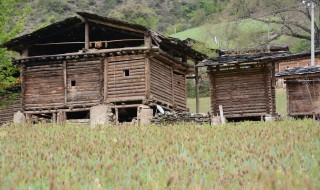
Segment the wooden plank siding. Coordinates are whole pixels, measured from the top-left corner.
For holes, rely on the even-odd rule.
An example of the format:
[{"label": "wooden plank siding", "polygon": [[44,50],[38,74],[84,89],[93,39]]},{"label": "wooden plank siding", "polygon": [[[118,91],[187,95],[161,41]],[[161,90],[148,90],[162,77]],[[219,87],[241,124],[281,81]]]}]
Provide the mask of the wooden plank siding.
[{"label": "wooden plank siding", "polygon": [[[145,83],[146,83],[145,70],[145,56],[121,56],[116,58],[114,57],[108,59],[108,73],[104,76],[107,76],[107,102],[135,101],[140,100],[144,100],[146,96]],[[125,70],[127,70],[129,76],[125,76]]]},{"label": "wooden plank siding", "polygon": [[154,58],[151,58],[150,63],[150,69],[151,73],[150,80],[151,85],[150,89],[153,99],[160,102],[168,105],[169,106],[173,106],[174,104],[172,96],[173,96],[172,77],[172,71],[171,67],[159,60]]},{"label": "wooden plank siding", "polygon": [[187,104],[186,101],[186,80],[185,75],[173,72],[173,80],[174,86],[173,84],[174,90],[174,103],[175,107],[179,110],[185,111],[186,109]]},{"label": "wooden plank siding", "polygon": [[23,105],[26,110],[40,108],[49,108],[60,107],[64,105],[64,85],[63,66],[63,62],[48,62],[46,63],[32,63],[25,65],[23,73],[24,73],[23,94],[24,95],[23,100]]},{"label": "wooden plank siding", "polygon": [[251,68],[232,68],[227,70],[213,71],[209,69],[211,96],[211,107],[214,115],[218,115],[219,111],[219,105],[223,106],[224,114],[226,118],[253,117],[263,116],[267,114],[275,115],[275,89],[273,84],[272,86],[272,68],[271,64],[266,66],[263,66]]},{"label": "wooden plank siding", "polygon": [[[298,80],[286,80],[286,84],[288,101],[288,105],[287,107],[289,116],[302,116],[307,115],[320,114],[320,80],[316,81],[317,80],[314,81],[302,82]],[[303,80],[301,81],[305,80],[307,79],[301,79]]]},{"label": "wooden plank siding", "polygon": [[67,105],[70,105],[82,103],[94,103],[98,104],[103,97],[103,64],[101,60],[93,60],[91,61],[83,61],[67,62]]},{"label": "wooden plank siding", "polygon": [[22,67],[23,81],[22,87],[24,111],[38,113],[52,113],[60,110],[64,111],[81,110],[88,110],[89,107],[104,103],[145,102],[155,102],[177,110],[186,111],[186,74],[180,71],[174,70],[174,63],[161,60],[147,54],[141,54],[139,55],[126,55],[98,58],[71,59],[59,62],[57,61],[34,63],[28,63]]}]

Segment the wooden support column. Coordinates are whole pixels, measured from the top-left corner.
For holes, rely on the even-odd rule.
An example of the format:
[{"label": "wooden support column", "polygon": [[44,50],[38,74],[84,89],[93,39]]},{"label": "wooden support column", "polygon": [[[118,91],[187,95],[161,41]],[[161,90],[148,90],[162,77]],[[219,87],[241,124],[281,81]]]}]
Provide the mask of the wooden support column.
[{"label": "wooden support column", "polygon": [[89,31],[89,24],[86,20],[85,25],[85,49],[89,49],[90,47]]},{"label": "wooden support column", "polygon": [[149,33],[145,33],[144,36],[144,46],[148,48],[151,48],[152,46],[152,39]]},{"label": "wooden support column", "polygon": [[148,54],[145,59],[145,89],[146,99],[149,100],[151,95],[151,89],[150,85],[151,83],[150,78],[151,80],[150,67],[150,57]]},{"label": "wooden support column", "polygon": [[108,102],[108,64],[109,66],[108,62],[108,58],[105,58],[104,61],[104,102]]},{"label": "wooden support column", "polygon": [[67,64],[65,60],[63,63],[63,70],[64,84],[64,105],[67,105]]},{"label": "wooden support column", "polygon": [[23,50],[21,54],[21,57],[24,58],[28,57],[29,55],[29,50],[30,49],[27,48],[23,49]]},{"label": "wooden support column", "polygon": [[116,123],[114,124],[119,125],[119,115],[118,108],[115,108],[116,116]]},{"label": "wooden support column", "polygon": [[200,108],[199,93],[199,75],[198,77],[199,73],[199,68],[197,67],[195,67],[195,77],[196,93],[196,113],[199,113]]},{"label": "wooden support column", "polygon": [[174,84],[174,76],[172,66],[171,69],[171,81],[172,95],[172,105],[175,106],[175,92],[174,87],[175,89]]},{"label": "wooden support column", "polygon": [[21,69],[20,67],[20,72],[21,88],[21,103],[22,109],[24,112],[25,108],[25,72],[26,68],[25,64],[22,64]]},{"label": "wooden support column", "polygon": [[54,111],[52,114],[52,123],[55,124],[57,123],[57,115]]},{"label": "wooden support column", "polygon": [[276,81],[275,76],[275,66],[276,68],[275,62],[272,63],[271,72],[271,84],[272,82],[271,87],[271,114],[274,116],[276,113],[276,109],[275,94]]},{"label": "wooden support column", "polygon": [[58,125],[63,125],[66,119],[67,119],[66,116],[66,112],[59,111],[57,114],[57,120],[56,118],[57,122]]},{"label": "wooden support column", "polygon": [[272,115],[272,103],[270,102],[271,98],[270,96],[272,96],[272,90],[271,81],[269,79],[269,75],[272,73],[270,69],[267,64],[264,64],[264,77],[265,93],[265,97],[266,111],[267,113]]},{"label": "wooden support column", "polygon": [[32,114],[26,114],[26,120],[27,124],[32,124]]}]

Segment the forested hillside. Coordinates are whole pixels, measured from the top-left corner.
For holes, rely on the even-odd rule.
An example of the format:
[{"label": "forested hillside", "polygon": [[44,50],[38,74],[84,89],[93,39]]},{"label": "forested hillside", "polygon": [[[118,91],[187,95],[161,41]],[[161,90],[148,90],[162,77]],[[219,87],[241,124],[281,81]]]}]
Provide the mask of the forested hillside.
[{"label": "forested hillside", "polygon": [[[207,45],[213,48],[222,48],[226,49],[243,48],[252,48],[266,46],[269,44],[284,45],[288,45],[294,51],[299,51],[309,49],[310,33],[310,7],[306,2],[304,5],[302,0],[195,0],[45,0],[35,0],[28,3],[32,9],[27,19],[26,29],[23,33],[31,31],[47,24],[61,20],[72,15],[78,11],[86,11],[101,15],[115,18],[147,26],[166,35],[171,35],[183,39],[187,37],[191,37],[207,43]],[[320,17],[319,10],[320,0],[314,0],[316,7],[316,46],[320,47],[320,32],[319,21]],[[189,29],[193,29],[186,32],[185,31]]]},{"label": "forested hillside", "polygon": [[105,16],[117,18],[131,22],[145,25],[153,29],[166,34],[170,34],[188,29],[189,28],[198,26],[215,17],[221,12],[229,0],[45,0],[35,0],[29,3],[33,11],[32,11],[28,19],[27,26],[28,30],[32,30],[32,28],[36,28],[44,23],[48,23],[57,21],[72,15],[77,11],[86,11]]}]

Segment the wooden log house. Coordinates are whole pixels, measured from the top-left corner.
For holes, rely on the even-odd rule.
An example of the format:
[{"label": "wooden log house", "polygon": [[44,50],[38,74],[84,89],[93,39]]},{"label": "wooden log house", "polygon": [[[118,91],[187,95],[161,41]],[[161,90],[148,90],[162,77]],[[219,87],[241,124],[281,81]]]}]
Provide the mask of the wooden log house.
[{"label": "wooden log house", "polygon": [[210,82],[211,100],[211,110],[213,115],[216,116],[220,115],[219,106],[222,106],[225,118],[230,120],[247,119],[260,119],[267,115],[276,116],[275,95],[275,66],[276,60],[274,60],[274,53],[259,53],[257,54],[229,55],[214,58],[210,58],[203,61],[196,66],[199,67],[206,67]]},{"label": "wooden log house", "polygon": [[165,37],[143,26],[129,23],[84,12],[78,12],[77,16],[68,18],[63,21],[53,24],[34,32],[14,39],[2,45],[8,49],[19,52],[22,56],[13,60],[14,64],[20,66],[22,86],[21,93],[23,110],[29,120],[34,116],[38,117],[42,115],[51,116],[53,120],[88,119],[90,107],[107,103],[112,108],[114,113],[118,116],[117,121],[128,121],[137,116],[137,107],[141,105],[147,105],[154,109],[156,105],[161,105],[164,109],[186,111],[186,75],[195,71],[194,67],[186,62],[195,63],[204,59],[205,55],[201,54],[177,39]]},{"label": "wooden log house", "polygon": [[[228,119],[257,119],[267,115],[276,116],[275,91],[275,84],[276,80],[275,73],[276,65],[281,62],[304,59],[310,56],[310,52],[301,52],[293,54],[283,51],[278,52],[270,52],[250,54],[231,55],[227,55],[216,58],[210,58],[203,61],[196,66],[199,67],[207,67],[207,72],[210,80],[211,100],[211,106],[212,114],[216,116],[219,115],[219,106],[223,106],[224,116]],[[320,50],[316,50],[315,54],[320,56]]]},{"label": "wooden log house", "polygon": [[287,99],[287,112],[288,116],[295,117],[311,117],[315,118],[320,116],[320,66],[310,66],[306,67],[301,67],[289,68],[277,74],[276,77],[280,79],[284,79],[286,85]]}]

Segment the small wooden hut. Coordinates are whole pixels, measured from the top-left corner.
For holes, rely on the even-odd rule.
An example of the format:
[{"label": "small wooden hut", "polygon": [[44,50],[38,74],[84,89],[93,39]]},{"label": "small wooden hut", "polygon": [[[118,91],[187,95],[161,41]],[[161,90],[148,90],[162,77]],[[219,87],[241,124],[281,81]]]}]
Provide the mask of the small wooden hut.
[{"label": "small wooden hut", "polygon": [[320,114],[320,66],[309,66],[307,67],[301,67],[289,68],[277,74],[276,77],[280,79],[284,79],[286,85],[287,97],[287,112],[289,116],[296,117],[314,117]]},{"label": "small wooden hut", "polygon": [[267,115],[276,116],[275,93],[275,65],[278,59],[282,59],[287,53],[254,53],[256,54],[228,55],[215,58],[210,58],[203,61],[196,66],[199,67],[207,67],[207,72],[209,76],[211,95],[211,106],[212,114],[216,116],[219,115],[219,106],[221,105],[223,109],[224,115],[227,119],[260,119]]},{"label": "small wooden hut", "polygon": [[105,104],[109,105],[117,116],[117,121],[130,121],[133,117],[137,117],[137,106],[146,105],[152,108],[160,104],[164,109],[186,111],[186,74],[194,72],[194,67],[186,62],[194,63],[204,59],[205,55],[199,53],[178,39],[165,37],[143,26],[129,23],[88,13],[80,12],[75,16],[53,24],[34,32],[17,38],[6,43],[2,46],[20,53],[21,57],[14,60],[14,64],[20,66],[21,70],[22,92],[22,109],[29,119],[34,115],[40,116],[44,115],[51,116],[55,121],[58,114],[63,119],[88,119],[90,107]]}]

